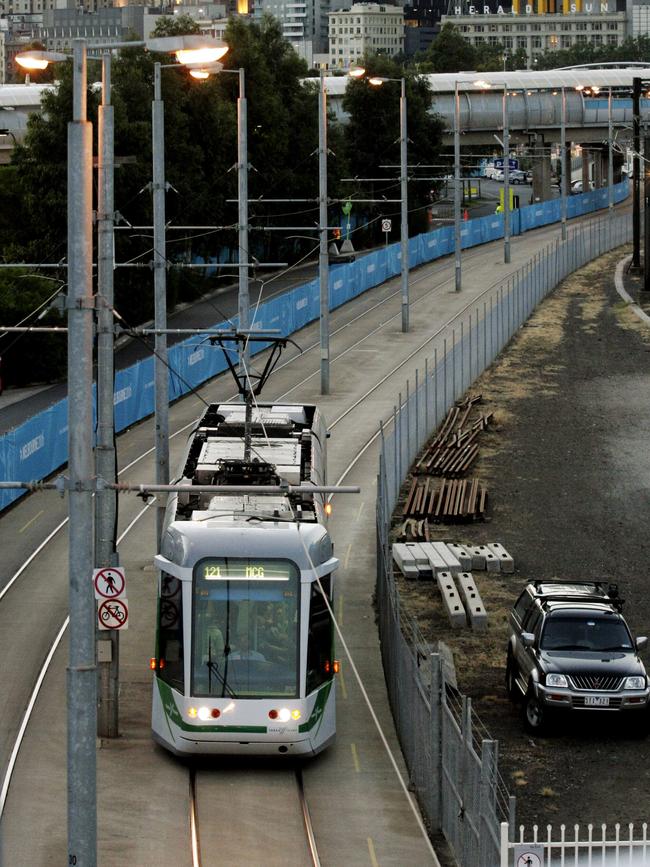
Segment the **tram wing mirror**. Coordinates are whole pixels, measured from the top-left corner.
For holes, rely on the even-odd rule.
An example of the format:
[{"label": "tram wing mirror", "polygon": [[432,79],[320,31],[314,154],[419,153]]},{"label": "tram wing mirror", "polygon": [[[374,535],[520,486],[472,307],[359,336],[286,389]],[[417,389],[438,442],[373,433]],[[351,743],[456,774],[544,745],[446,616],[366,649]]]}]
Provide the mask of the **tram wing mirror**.
[{"label": "tram wing mirror", "polygon": [[168,574],[180,580],[190,581],[192,577],[192,568],[180,566],[164,557],[163,555],[157,554],[154,558],[154,564],[157,570]]},{"label": "tram wing mirror", "polygon": [[533,633],[523,632],[521,635],[521,639],[524,647],[529,648],[534,646],[535,642],[535,636]]},{"label": "tram wing mirror", "polygon": [[637,637],[635,644],[637,651],[642,651],[647,647],[648,641],[648,637],[644,636]]}]

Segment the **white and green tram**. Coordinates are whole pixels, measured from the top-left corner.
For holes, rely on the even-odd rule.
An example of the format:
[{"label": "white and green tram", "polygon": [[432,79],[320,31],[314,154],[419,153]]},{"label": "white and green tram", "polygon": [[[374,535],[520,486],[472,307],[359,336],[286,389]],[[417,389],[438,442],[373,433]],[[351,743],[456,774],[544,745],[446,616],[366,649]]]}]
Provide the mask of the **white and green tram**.
[{"label": "white and green tram", "polygon": [[160,571],[153,692],[152,725],[154,739],[175,754],[259,754],[314,755],[329,745],[335,737],[335,699],[332,619],[321,589],[332,606],[333,574],[338,565],[326,527],[324,494],[197,492],[200,485],[264,486],[324,484],[327,431],[316,406],[261,404],[253,411],[250,460],[244,461],[244,406],[240,404],[211,404],[191,435],[182,471],[182,491],[173,493],[168,502],[160,555],[154,560]]}]

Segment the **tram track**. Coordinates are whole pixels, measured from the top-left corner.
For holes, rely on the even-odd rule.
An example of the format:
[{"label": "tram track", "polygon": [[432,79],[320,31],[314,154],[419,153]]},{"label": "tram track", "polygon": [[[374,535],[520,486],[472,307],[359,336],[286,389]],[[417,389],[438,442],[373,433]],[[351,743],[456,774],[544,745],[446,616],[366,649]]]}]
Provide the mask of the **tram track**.
[{"label": "tram track", "polygon": [[[218,838],[222,864],[236,863],[228,855],[242,849],[242,838],[253,832],[253,824],[243,828],[224,819],[215,818],[210,808],[214,806],[215,791],[224,788],[224,777],[235,806],[225,807],[227,817],[234,811],[244,815],[249,809],[250,788],[246,786],[245,775],[250,775],[248,768],[234,767],[227,762],[218,772],[209,766],[209,759],[206,768],[193,761],[188,769],[189,785],[188,818],[191,867],[206,867],[213,862],[207,853],[213,851],[214,841]],[[321,861],[304,785],[302,767],[298,765],[288,769],[284,763],[264,768],[273,777],[272,787],[283,793],[281,798],[264,797],[272,795],[266,776],[262,777],[257,798],[257,813],[255,817],[255,826],[273,823],[275,828],[282,827],[290,830],[280,860],[276,854],[269,852],[265,861],[269,866],[282,863],[288,867],[321,867]],[[209,821],[201,820],[202,812],[209,815]]]},{"label": "tram track", "polygon": [[[11,767],[4,777],[0,786],[0,819],[3,812],[15,759],[41,684],[47,672],[47,666],[60,642],[68,620],[58,629],[56,638],[45,664],[40,672],[26,712],[23,716],[19,729],[20,735],[13,747]],[[333,420],[329,427],[333,429],[359,407],[378,389],[447,328],[450,323],[446,323],[430,335],[363,394]],[[29,556],[0,592],[0,602],[39,555],[67,523],[66,517],[47,536]],[[339,334],[395,298],[400,298],[401,293],[398,289],[354,316],[332,331],[332,336]],[[344,357],[402,315],[398,312],[372,329],[332,358],[332,364]],[[357,451],[337,482],[341,483],[352,468],[377,438],[379,434],[375,432]],[[412,306],[418,305],[443,291],[445,287],[453,281],[452,277],[438,283],[413,301]],[[318,375],[318,371],[313,371],[272,400],[279,401]],[[297,361],[319,347],[319,342],[314,342],[301,353],[294,355],[276,369],[276,373]],[[150,448],[138,455],[120,470],[120,475],[126,472],[154,451]],[[148,507],[144,507],[129,524],[120,537],[120,541],[132,530]],[[200,862],[200,840],[198,823],[195,822],[192,839]],[[178,437],[193,426],[197,420],[193,419],[178,428],[169,439]],[[311,825],[306,801],[301,808],[307,836]],[[435,269],[431,269],[411,281],[411,286],[431,278]],[[500,280],[483,291],[481,298],[504,280]],[[471,259],[479,258],[486,252],[479,247]],[[474,298],[457,317],[479,300]],[[297,780],[296,785],[305,797],[303,784]],[[200,388],[214,387],[213,380]],[[471,268],[480,268],[482,264],[476,263]],[[195,780],[189,784],[191,788],[197,784]],[[465,253],[464,260],[470,259],[469,255]],[[466,266],[465,272],[472,270]]]}]

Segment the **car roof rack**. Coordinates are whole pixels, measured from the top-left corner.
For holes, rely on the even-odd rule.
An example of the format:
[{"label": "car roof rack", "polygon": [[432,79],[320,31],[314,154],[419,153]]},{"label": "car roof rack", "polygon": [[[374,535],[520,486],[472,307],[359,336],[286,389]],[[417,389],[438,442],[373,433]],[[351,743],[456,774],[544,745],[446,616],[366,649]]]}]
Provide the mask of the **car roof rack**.
[{"label": "car roof rack", "polygon": [[[582,580],[558,581],[538,579],[530,582],[535,589],[535,597],[545,601],[566,602],[591,602],[610,603],[620,612],[622,611],[624,600],[619,597],[618,585],[611,582],[599,580]],[[586,592],[573,594],[566,592],[568,587],[595,587],[595,592]],[[546,590],[550,587],[557,587],[557,592]]]}]

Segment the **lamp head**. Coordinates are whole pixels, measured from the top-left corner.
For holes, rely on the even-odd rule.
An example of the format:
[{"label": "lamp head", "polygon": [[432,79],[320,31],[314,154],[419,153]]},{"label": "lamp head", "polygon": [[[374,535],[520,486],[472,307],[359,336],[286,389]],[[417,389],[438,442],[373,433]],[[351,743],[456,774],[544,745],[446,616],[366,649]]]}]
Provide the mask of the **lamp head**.
[{"label": "lamp head", "polygon": [[50,63],[59,62],[70,59],[69,55],[56,52],[33,50],[22,52],[15,55],[15,62],[24,69],[29,71],[40,70],[45,70]]},{"label": "lamp head", "polygon": [[229,51],[229,46],[221,40],[199,35],[184,35],[180,36],[160,37],[146,40],[146,46],[150,51],[164,53],[174,53],[178,62],[185,65],[192,64],[196,66],[204,66],[218,61]]},{"label": "lamp head", "polygon": [[351,63],[348,71],[348,75],[353,78],[357,79],[363,77],[366,71],[364,67],[359,65],[355,63]]},{"label": "lamp head", "polygon": [[384,77],[375,76],[368,78],[368,83],[373,86],[378,87],[382,86],[388,79]]}]

